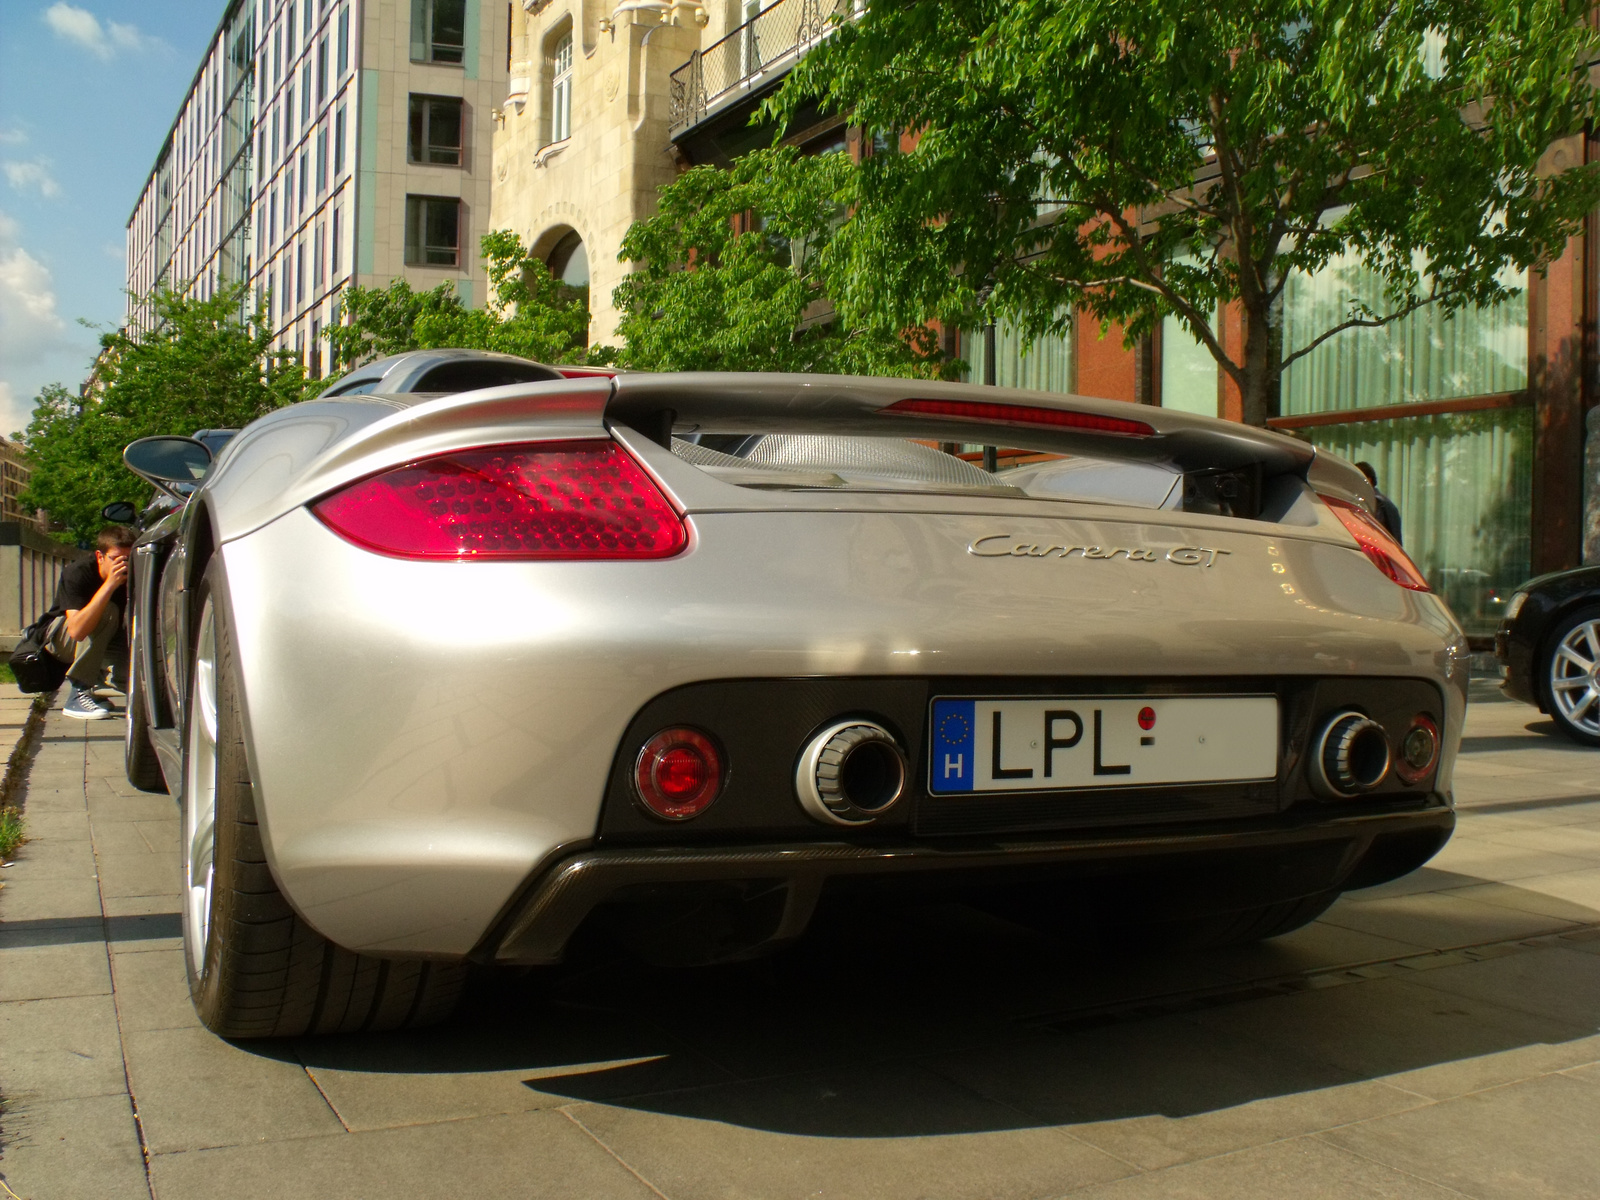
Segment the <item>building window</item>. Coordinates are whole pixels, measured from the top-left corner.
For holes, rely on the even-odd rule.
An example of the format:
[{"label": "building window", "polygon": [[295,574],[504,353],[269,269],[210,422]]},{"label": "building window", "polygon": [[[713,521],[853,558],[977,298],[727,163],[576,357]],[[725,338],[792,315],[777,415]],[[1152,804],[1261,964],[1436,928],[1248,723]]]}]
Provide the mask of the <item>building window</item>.
[{"label": "building window", "polygon": [[312,106],[312,94],[311,85],[312,65],[308,59],[302,71],[300,88],[301,96],[301,110],[300,123],[302,128],[309,123]]},{"label": "building window", "polygon": [[303,215],[307,204],[309,181],[309,150],[303,150],[300,157],[298,201],[297,206],[297,216]]},{"label": "building window", "polygon": [[[996,326],[994,342],[995,347],[994,380],[996,385],[1062,393],[1072,393],[1074,383],[1073,344],[1070,334],[1046,334],[1029,341],[1018,327],[1003,321]],[[967,382],[987,383],[989,372],[986,329],[962,330],[960,341],[960,355],[968,364]]]},{"label": "building window", "polygon": [[291,64],[295,54],[295,5],[291,3],[287,6],[284,27],[286,42],[286,61]]},{"label": "building window", "polygon": [[408,196],[406,200],[406,264],[411,265],[456,266],[459,260],[460,230],[460,202],[456,198]]},{"label": "building window", "polygon": [[[1162,407],[1211,417],[1218,417],[1218,365],[1210,350],[1193,336],[1178,317],[1169,314],[1164,320],[1161,331],[1160,402]],[[1220,321],[1214,319],[1212,329],[1220,328]]]},{"label": "building window", "polygon": [[273,85],[275,86],[282,81],[283,56],[283,31],[280,27],[274,30],[273,49]]},{"label": "building window", "polygon": [[270,192],[268,200],[268,216],[267,227],[269,243],[275,243],[277,226],[277,188]]},{"label": "building window", "polygon": [[336,204],[332,213],[330,268],[331,277],[336,281],[342,277],[341,243],[342,223],[342,205]]},{"label": "building window", "polygon": [[317,56],[317,99],[319,106],[325,99],[327,94],[328,44],[327,38],[325,37],[319,42]]},{"label": "building window", "polygon": [[267,287],[267,312],[269,324],[275,323],[277,302],[276,285],[276,272],[269,272]]},{"label": "building window", "polygon": [[334,122],[333,172],[336,177],[344,169],[345,132],[345,119],[346,113],[345,106],[341,105],[336,112]]},{"label": "building window", "polygon": [[302,240],[295,245],[295,301],[297,306],[304,303],[306,277],[304,255],[304,244]]},{"label": "building window", "polygon": [[340,8],[338,19],[337,50],[337,77],[342,78],[349,66],[349,7]]},{"label": "building window", "polygon": [[315,228],[314,237],[313,268],[314,273],[313,278],[315,290],[320,291],[324,281],[324,255],[325,227],[323,223],[319,221]]},{"label": "building window", "polygon": [[316,143],[317,185],[317,191],[319,195],[326,191],[328,180],[327,170],[328,164],[328,133],[325,126],[319,130]]},{"label": "building window", "polygon": [[313,319],[311,323],[311,336],[308,365],[310,378],[314,380],[321,378],[321,362],[322,358],[320,344],[321,325],[319,319]]},{"label": "building window", "polygon": [[573,64],[573,39],[569,30],[556,44],[553,56],[553,78],[551,95],[550,142],[558,142],[569,138],[571,133],[572,72]]},{"label": "building window", "polygon": [[310,43],[310,35],[314,26],[314,12],[310,0],[306,0],[303,6],[304,25],[303,32],[305,36],[305,43],[308,47]]},{"label": "building window", "polygon": [[411,95],[410,100],[410,118],[408,148],[409,162],[427,164],[461,166],[462,99],[419,95]]},{"label": "building window", "polygon": [[[287,149],[289,138],[289,130],[292,124],[293,98],[293,86],[292,81],[286,90],[284,102],[280,108],[273,111],[273,136],[275,144],[274,162],[283,150]],[[280,112],[283,119],[280,140]]]},{"label": "building window", "polygon": [[411,57],[413,61],[462,64],[464,55],[465,0],[412,0]]}]

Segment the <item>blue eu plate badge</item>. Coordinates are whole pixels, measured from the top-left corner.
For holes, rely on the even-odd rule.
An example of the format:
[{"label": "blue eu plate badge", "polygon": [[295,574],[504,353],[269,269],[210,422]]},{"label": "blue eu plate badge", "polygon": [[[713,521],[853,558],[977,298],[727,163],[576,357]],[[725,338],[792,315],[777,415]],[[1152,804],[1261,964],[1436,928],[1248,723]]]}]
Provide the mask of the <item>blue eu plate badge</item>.
[{"label": "blue eu plate badge", "polygon": [[937,793],[971,791],[974,786],[974,741],[975,703],[971,700],[936,700],[933,705],[932,726],[933,754],[930,773],[930,791]]}]

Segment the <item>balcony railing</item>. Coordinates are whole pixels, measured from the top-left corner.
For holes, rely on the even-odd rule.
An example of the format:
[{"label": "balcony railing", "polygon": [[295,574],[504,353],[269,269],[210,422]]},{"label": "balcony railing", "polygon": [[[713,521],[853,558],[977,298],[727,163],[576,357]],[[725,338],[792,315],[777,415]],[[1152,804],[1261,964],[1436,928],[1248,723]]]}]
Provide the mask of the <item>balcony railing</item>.
[{"label": "balcony railing", "polygon": [[670,131],[675,136],[738,97],[746,95],[789,69],[832,30],[836,22],[856,15],[865,8],[865,0],[775,0],[754,17],[705,50],[694,53],[690,60],[671,74]]}]

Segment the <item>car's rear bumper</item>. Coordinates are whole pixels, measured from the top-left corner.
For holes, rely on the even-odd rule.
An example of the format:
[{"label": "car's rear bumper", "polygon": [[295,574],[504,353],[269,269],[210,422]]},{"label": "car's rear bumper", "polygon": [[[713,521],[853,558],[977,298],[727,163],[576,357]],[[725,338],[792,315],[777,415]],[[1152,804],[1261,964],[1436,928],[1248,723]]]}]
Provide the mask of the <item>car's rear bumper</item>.
[{"label": "car's rear bumper", "polygon": [[738,957],[802,933],[824,888],[850,879],[956,891],[1073,880],[1092,893],[1148,896],[1146,885],[1157,886],[1180,913],[1225,911],[1351,887],[1373,886],[1415,870],[1435,854],[1454,829],[1454,813],[1441,796],[1430,803],[1404,812],[1371,812],[1190,832],[946,845],[912,844],[877,846],[835,843],[657,848],[583,848],[559,857],[532,877],[474,953],[480,961],[528,965],[558,962],[578,928],[602,906],[638,906],[670,918],[675,901],[690,900],[686,913],[721,904],[720,935],[698,938],[699,960]]}]

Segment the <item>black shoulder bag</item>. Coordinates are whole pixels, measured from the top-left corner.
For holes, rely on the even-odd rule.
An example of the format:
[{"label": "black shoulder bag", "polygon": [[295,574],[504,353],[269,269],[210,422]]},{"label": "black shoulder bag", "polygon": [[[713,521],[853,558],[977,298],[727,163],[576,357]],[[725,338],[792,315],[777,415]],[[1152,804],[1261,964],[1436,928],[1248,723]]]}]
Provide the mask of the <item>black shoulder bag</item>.
[{"label": "black shoulder bag", "polygon": [[46,648],[50,626],[55,619],[63,615],[63,609],[53,607],[23,631],[22,639],[10,655],[9,664],[20,690],[25,693],[41,693],[55,691],[63,682],[69,665],[58,658]]}]

